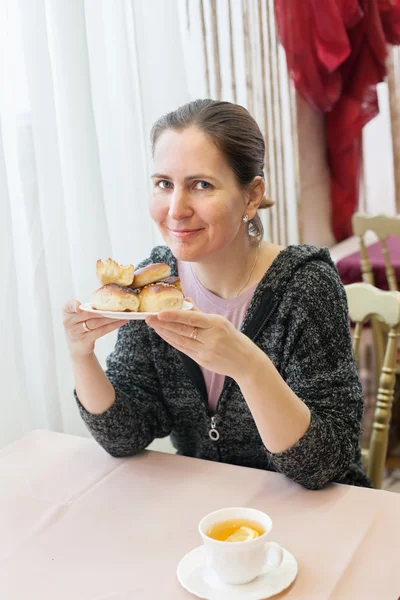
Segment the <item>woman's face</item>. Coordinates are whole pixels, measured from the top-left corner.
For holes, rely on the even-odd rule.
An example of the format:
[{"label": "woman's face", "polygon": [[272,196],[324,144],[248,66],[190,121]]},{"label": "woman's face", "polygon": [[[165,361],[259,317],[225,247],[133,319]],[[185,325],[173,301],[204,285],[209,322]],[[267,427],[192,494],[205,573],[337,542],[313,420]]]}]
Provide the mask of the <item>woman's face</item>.
[{"label": "woman's face", "polygon": [[171,249],[175,257],[183,261],[198,262],[226,248],[237,236],[247,234],[242,220],[246,210],[246,200],[242,189],[238,186],[234,173],[221,153],[208,137],[199,128],[191,127],[181,131],[169,130],[162,133],[155,146],[150,213],[160,230],[165,242]]}]

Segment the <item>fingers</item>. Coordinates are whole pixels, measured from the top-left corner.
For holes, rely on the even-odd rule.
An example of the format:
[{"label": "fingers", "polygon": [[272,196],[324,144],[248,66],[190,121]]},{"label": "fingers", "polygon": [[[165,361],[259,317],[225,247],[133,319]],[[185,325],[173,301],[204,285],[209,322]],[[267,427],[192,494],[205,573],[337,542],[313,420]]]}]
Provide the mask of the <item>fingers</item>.
[{"label": "fingers", "polygon": [[[115,322],[122,321],[119,319],[112,319],[105,317],[97,317],[90,313],[83,313],[79,316],[79,320],[74,324],[83,328],[82,323],[86,322],[88,328],[92,331],[110,323],[111,322]],[[86,314],[90,314],[90,317],[84,318]]]},{"label": "fingers", "polygon": [[79,308],[81,303],[75,299],[69,299],[63,307],[63,323],[66,328],[69,328],[90,318],[95,315],[86,312]]},{"label": "fingers", "polygon": [[151,317],[146,318],[146,323],[157,331],[162,329],[164,331],[175,332],[173,333],[178,334],[183,337],[189,337],[194,328],[190,326],[174,322],[160,322],[157,318]]},{"label": "fingers", "polygon": [[199,349],[201,342],[196,339],[190,338],[190,334],[186,336],[187,330],[184,335],[173,330],[168,327],[164,327],[160,324],[157,324],[154,328],[157,334],[170,344],[179,349],[191,350],[193,351]]},{"label": "fingers", "polygon": [[[95,314],[83,310],[79,308],[81,303],[77,300],[72,299],[72,300],[67,301],[63,308],[64,319],[63,320],[65,327],[70,328],[74,327],[78,325],[82,326],[82,323],[86,321],[90,321],[89,328],[93,330],[106,324],[110,323],[110,318],[99,317]],[[116,321],[114,318],[112,321]]]},{"label": "fingers", "polygon": [[195,304],[192,298],[188,297],[186,297],[185,300],[193,305],[192,309],[190,309],[191,311],[200,312],[196,305]]},{"label": "fingers", "polygon": [[198,354],[196,345],[198,345],[197,341],[189,339],[172,333],[161,328],[155,332],[167,343],[179,351],[184,353],[190,357],[195,360]]},{"label": "fingers", "polygon": [[212,315],[208,315],[198,310],[183,311],[179,310],[166,310],[159,313],[156,318],[160,321],[167,322],[174,322],[194,327],[195,326],[204,329],[208,329],[214,326],[214,323],[216,316]]},{"label": "fingers", "polygon": [[[120,320],[116,321],[113,321],[110,323],[97,328],[94,332],[95,338],[96,339],[97,339],[113,331],[118,329],[122,326],[128,323],[130,321],[125,321]],[[87,334],[90,335],[94,335],[92,334]],[[110,321],[110,319],[107,320]]]},{"label": "fingers", "polygon": [[[127,320],[114,319],[106,318],[95,318],[97,319],[86,320],[88,321],[83,320],[76,323],[68,327],[69,334],[75,338],[80,338],[84,336],[93,334],[95,340],[96,338],[104,334],[100,333],[109,327],[113,326],[111,331],[127,323]],[[86,327],[84,326],[86,323]]]},{"label": "fingers", "polygon": [[74,299],[69,299],[64,305],[63,310],[64,314],[68,314],[73,315],[71,314],[76,314],[79,312],[83,312],[79,307],[81,303],[78,300]]},{"label": "fingers", "polygon": [[86,335],[88,339],[94,341],[104,335],[117,329],[126,324],[128,320],[111,319],[87,312],[80,309],[80,302],[74,298],[66,302],[63,308],[64,317],[63,321],[68,335],[71,339],[78,340],[82,340]]}]

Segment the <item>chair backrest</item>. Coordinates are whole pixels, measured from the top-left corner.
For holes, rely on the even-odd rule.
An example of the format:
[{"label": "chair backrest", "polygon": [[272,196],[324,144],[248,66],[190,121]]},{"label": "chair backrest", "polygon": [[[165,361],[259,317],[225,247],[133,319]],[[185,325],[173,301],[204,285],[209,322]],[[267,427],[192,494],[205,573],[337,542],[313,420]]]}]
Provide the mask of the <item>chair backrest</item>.
[{"label": "chair backrest", "polygon": [[353,337],[353,346],[355,357],[358,362],[359,349],[362,327],[371,317],[376,317],[389,328],[383,362],[380,374],[369,447],[366,454],[367,460],[367,473],[375,488],[380,488],[382,484],[387,451],[395,383],[396,379],[397,343],[400,326],[400,292],[382,291],[367,283],[356,283],[345,286],[348,302],[350,319],[356,325]]},{"label": "chair backrest", "polygon": [[367,231],[373,231],[377,236],[381,243],[385,264],[385,268],[389,289],[396,292],[398,290],[395,272],[392,264],[386,241],[389,236],[394,235],[400,237],[400,217],[395,216],[381,215],[373,216],[361,213],[355,213],[352,218],[353,234],[359,237],[360,241],[361,268],[363,281],[374,286],[374,281],[373,272],[364,239],[364,237]]}]

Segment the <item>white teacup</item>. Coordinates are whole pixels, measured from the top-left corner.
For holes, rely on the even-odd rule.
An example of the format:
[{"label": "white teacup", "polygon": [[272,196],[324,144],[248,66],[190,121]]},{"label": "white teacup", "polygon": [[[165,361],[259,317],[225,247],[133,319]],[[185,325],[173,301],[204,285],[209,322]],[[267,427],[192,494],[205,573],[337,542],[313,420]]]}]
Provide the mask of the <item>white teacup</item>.
[{"label": "white teacup", "polygon": [[[248,583],[266,571],[264,567],[275,568],[280,567],[283,557],[282,547],[273,542],[268,542],[266,538],[272,527],[272,520],[267,514],[255,509],[247,508],[227,508],[210,513],[199,522],[199,530],[205,547],[207,563],[213,570],[219,579],[224,583],[236,585]],[[242,542],[228,542],[215,540],[207,536],[207,533],[213,525],[232,519],[243,519],[258,522],[265,531],[262,535],[254,539]]]}]

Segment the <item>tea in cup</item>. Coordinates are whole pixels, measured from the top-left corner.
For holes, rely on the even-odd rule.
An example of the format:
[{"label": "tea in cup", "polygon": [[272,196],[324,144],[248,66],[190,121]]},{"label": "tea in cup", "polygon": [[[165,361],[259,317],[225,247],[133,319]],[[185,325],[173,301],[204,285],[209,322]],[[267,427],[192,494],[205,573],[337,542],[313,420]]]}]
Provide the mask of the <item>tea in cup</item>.
[{"label": "tea in cup", "polygon": [[229,508],[216,511],[203,518],[198,527],[205,547],[207,563],[223,583],[236,585],[248,583],[265,572],[266,567],[273,568],[278,568],[282,562],[283,554],[282,548],[276,543],[267,541],[267,536],[272,528],[272,520],[267,514],[255,509],[245,508]]}]

